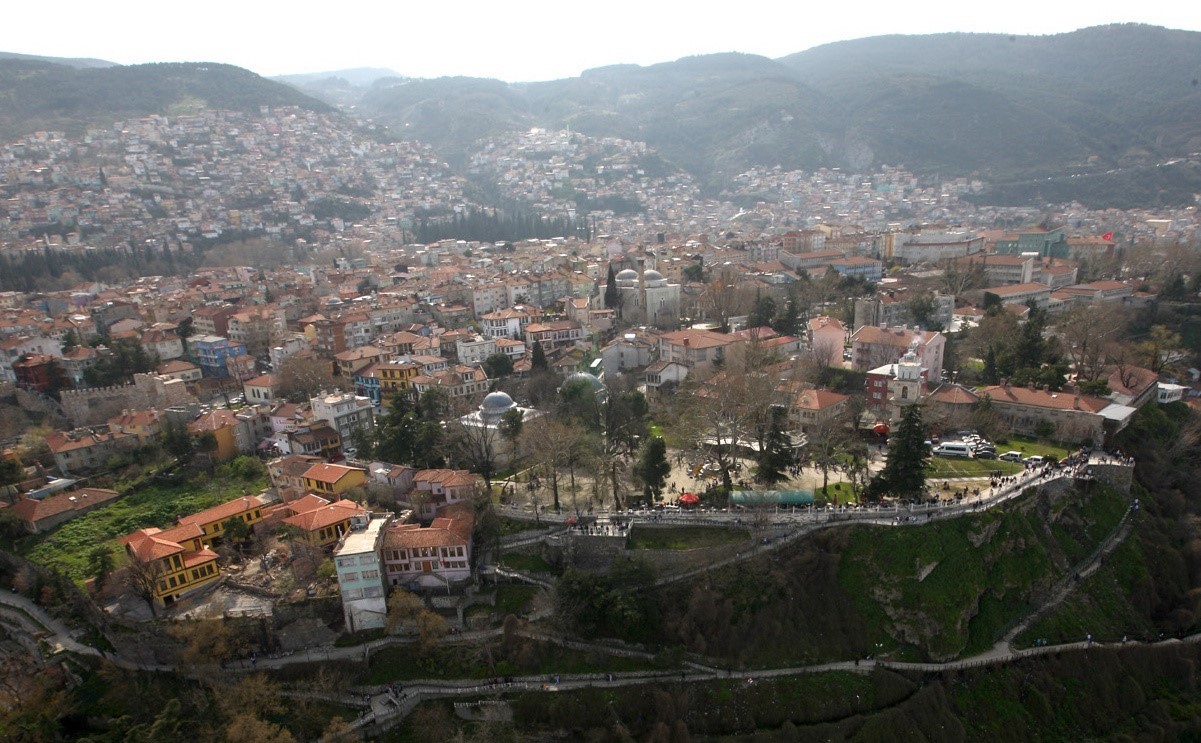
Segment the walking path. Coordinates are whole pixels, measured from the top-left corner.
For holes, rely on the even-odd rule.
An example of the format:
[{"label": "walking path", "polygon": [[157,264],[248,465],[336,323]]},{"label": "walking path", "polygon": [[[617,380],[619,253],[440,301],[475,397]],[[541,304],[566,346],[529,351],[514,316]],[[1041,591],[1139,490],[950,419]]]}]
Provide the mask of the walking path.
[{"label": "walking path", "polygon": [[[552,691],[627,686],[659,680],[708,681],[732,677],[734,671],[688,662],[686,670],[518,677],[504,680],[480,681],[416,680],[396,690],[390,687],[368,689],[361,698],[350,688],[343,694],[297,691],[287,692],[292,696],[321,699],[363,708],[363,713],[352,727],[378,733],[398,723],[419,703],[428,699],[499,694],[519,690]],[[1000,504],[1018,496],[1029,486],[1085,475],[1086,465],[1073,468],[1024,472],[1012,483],[965,502],[905,508],[882,508],[830,512],[798,511],[773,514],[772,527],[792,529],[781,537],[767,537],[753,548],[724,561],[694,570],[662,578],[653,585],[662,585],[772,551],[818,529],[850,523],[898,526],[949,518]],[[1113,646],[1089,641],[1015,650],[1011,641],[1069,595],[1082,578],[1091,574],[1132,530],[1131,509],[1095,551],[1055,586],[1045,603],[1013,628],[990,650],[969,658],[940,663],[907,663],[882,660],[844,661],[795,667],[749,671],[750,676],[765,678],[835,671],[866,673],[877,667],[908,671],[939,672],[1007,662],[1052,652]],[[170,666],[137,663],[78,642],[69,629],[27,598],[16,594],[0,594],[0,612],[36,639],[48,642],[57,651],[107,658],[123,668],[166,671],[181,670]],[[386,646],[410,642],[402,638],[386,638],[359,646],[339,648],[326,647],[241,662],[227,670],[250,671],[325,660],[369,660],[372,653]],[[568,639],[549,634],[523,631],[525,637],[578,649],[649,659],[655,656],[642,651]],[[499,637],[502,629],[454,634],[446,641],[461,642]],[[723,514],[715,521],[723,525],[741,524],[739,514]],[[499,574],[527,580],[534,577],[498,569]],[[1182,640],[1191,643],[1201,640],[1200,633]],[[206,676],[220,669],[193,669]],[[696,523],[698,519],[683,517],[682,523]],[[1094,463],[1112,464],[1107,456]],[[546,586],[548,582],[537,579],[530,581]],[[1181,642],[1173,639],[1151,645]]]}]

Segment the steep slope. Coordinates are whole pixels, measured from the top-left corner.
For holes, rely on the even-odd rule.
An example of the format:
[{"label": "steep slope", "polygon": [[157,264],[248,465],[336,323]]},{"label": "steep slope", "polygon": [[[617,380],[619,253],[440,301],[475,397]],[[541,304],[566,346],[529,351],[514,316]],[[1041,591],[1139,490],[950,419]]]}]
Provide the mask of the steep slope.
[{"label": "steep slope", "polygon": [[[874,111],[874,120],[858,123],[854,135],[878,153],[888,153],[896,132],[902,135],[896,151],[909,164],[920,169],[971,171],[983,167],[997,174],[1088,165],[1124,165],[1141,163],[1201,148],[1201,34],[1132,24],[1090,28],[1055,36],[1022,37],[993,34],[942,34],[926,36],[887,36],[826,45],[779,60],[808,85],[835,96],[854,112]],[[956,111],[973,109],[982,125],[970,127]],[[965,145],[935,156],[948,141]],[[990,157],[971,157],[972,152],[991,153]]]},{"label": "steep slope", "polygon": [[90,126],[108,124],[117,119],[159,113],[175,113],[213,108],[253,111],[264,105],[295,105],[314,110],[328,110],[329,106],[285,85],[267,80],[246,70],[234,66],[208,63],[177,63],[78,69],[58,64],[21,60],[0,60],[0,137],[7,139],[32,131],[50,129],[77,133]]}]

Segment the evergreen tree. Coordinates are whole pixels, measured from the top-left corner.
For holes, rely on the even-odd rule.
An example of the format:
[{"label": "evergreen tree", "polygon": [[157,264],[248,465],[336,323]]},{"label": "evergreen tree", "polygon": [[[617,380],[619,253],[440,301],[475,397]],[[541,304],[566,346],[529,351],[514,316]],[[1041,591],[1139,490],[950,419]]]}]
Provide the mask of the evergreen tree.
[{"label": "evergreen tree", "polygon": [[784,428],[786,411],[783,407],[772,406],[769,423],[760,452],[757,457],[755,480],[763,485],[773,485],[788,478],[786,472],[792,461],[791,443]]},{"label": "evergreen tree", "polygon": [[539,341],[535,341],[531,356],[531,369],[536,372],[549,370],[549,365],[545,354]]},{"label": "evergreen tree", "polygon": [[867,492],[868,499],[878,500],[887,494],[905,499],[920,499],[925,492],[925,467],[931,452],[925,442],[925,434],[920,405],[915,404],[905,407],[900,422],[891,439],[885,467],[870,483]]},{"label": "evergreen tree", "polygon": [[648,505],[661,495],[668,476],[671,470],[671,465],[667,458],[665,440],[659,436],[653,436],[644,446],[634,470],[636,476],[642,481],[644,488],[644,494],[647,499]]},{"label": "evergreen tree", "polygon": [[619,302],[619,295],[616,283],[615,272],[611,263],[608,268],[606,287],[604,295],[604,303],[606,309],[616,309]]},{"label": "evergreen tree", "polygon": [[799,322],[797,309],[797,305],[794,299],[790,298],[785,301],[782,307],[779,314],[772,322],[771,327],[779,333],[783,335],[795,336],[799,335]]},{"label": "evergreen tree", "polygon": [[994,385],[999,382],[996,353],[994,346],[990,344],[986,352],[984,362],[982,373],[982,378],[985,383]]},{"label": "evergreen tree", "polygon": [[753,328],[770,326],[776,314],[776,302],[771,296],[763,295],[756,298],[752,311],[748,320],[748,327]]}]

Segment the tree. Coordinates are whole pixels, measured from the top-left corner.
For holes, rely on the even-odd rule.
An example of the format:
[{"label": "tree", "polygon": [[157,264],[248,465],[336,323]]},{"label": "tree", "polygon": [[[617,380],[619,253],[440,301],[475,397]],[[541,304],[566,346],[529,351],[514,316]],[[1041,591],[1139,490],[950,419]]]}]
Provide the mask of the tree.
[{"label": "tree", "polygon": [[653,505],[654,501],[660,498],[667,479],[671,471],[671,465],[667,458],[667,449],[665,440],[660,436],[653,436],[646,442],[641,451],[638,463],[635,468],[635,474],[643,484],[644,492],[648,505]]},{"label": "tree", "polygon": [[482,363],[482,366],[489,379],[497,379],[511,375],[513,372],[513,361],[506,353],[494,353],[486,358]]},{"label": "tree", "polygon": [[787,469],[792,462],[793,456],[789,434],[784,430],[787,412],[785,408],[780,406],[773,406],[768,430],[757,456],[755,479],[760,484],[771,486],[787,479]]},{"label": "tree", "polygon": [[205,431],[195,437],[195,445],[198,452],[204,455],[207,468],[211,474],[214,463],[213,455],[219,450],[219,444],[214,433],[210,431]]},{"label": "tree", "polygon": [[25,478],[25,471],[19,461],[5,457],[0,459],[0,486],[18,482]]},{"label": "tree", "polygon": [[770,326],[777,312],[777,308],[775,300],[769,295],[761,295],[756,298],[747,322],[748,328],[757,328]]},{"label": "tree", "polygon": [[196,453],[196,443],[186,426],[183,422],[169,417],[163,426],[162,442],[163,448],[181,464],[189,464]]},{"label": "tree", "polygon": [[446,425],[446,447],[455,465],[464,467],[481,475],[484,479],[486,488],[490,490],[493,477],[496,473],[500,435],[498,427],[486,425],[467,425],[455,419]]},{"label": "tree", "polygon": [[408,395],[397,395],[390,400],[388,412],[381,418],[376,427],[376,441],[375,454],[384,461],[409,464],[420,469],[443,466],[445,459],[445,436],[441,421],[440,407],[445,399],[440,391],[430,390],[425,393],[419,402],[414,402]]},{"label": "tree", "polygon": [[535,340],[531,354],[531,372],[545,372],[549,370],[549,365],[540,341]]},{"label": "tree", "polygon": [[1165,365],[1171,351],[1181,347],[1182,343],[1181,336],[1162,325],[1152,325],[1146,340],[1139,345],[1138,349],[1144,362],[1151,371],[1159,373]]},{"label": "tree", "polygon": [[426,654],[433,649],[437,641],[447,633],[448,625],[441,616],[427,608],[421,598],[401,588],[394,588],[387,602],[388,610],[386,624],[388,633],[397,633],[410,627],[416,630],[418,637],[418,646],[421,653]]},{"label": "tree", "polygon": [[234,516],[222,522],[222,532],[223,538],[235,546],[241,551],[245,543],[251,535],[251,527],[241,518]]},{"label": "tree", "polygon": [[114,567],[114,560],[111,552],[106,546],[96,546],[88,553],[88,573],[93,577],[95,590],[98,592],[102,590]]},{"label": "tree", "polygon": [[935,328],[934,316],[937,306],[933,293],[923,292],[913,296],[906,301],[906,307],[913,323],[925,329],[941,330],[941,327]]},{"label": "tree", "polygon": [[524,425],[524,412],[516,407],[503,413],[498,424],[498,431],[501,437],[509,444],[510,450],[509,466],[511,471],[516,469],[519,456],[519,441]]},{"label": "tree", "polygon": [[251,714],[240,714],[228,723],[225,729],[225,743],[295,743],[295,737],[287,730],[279,725],[265,721]]},{"label": "tree", "polygon": [[339,381],[333,376],[331,362],[315,356],[297,354],[284,359],[275,371],[277,386],[280,395],[295,403],[305,402],[323,391],[329,391],[340,389]]},{"label": "tree", "polygon": [[905,407],[901,420],[891,439],[885,467],[871,482],[868,488],[868,497],[876,501],[887,494],[906,499],[920,499],[925,491],[925,468],[930,455],[929,447],[925,443],[925,434],[920,404]]},{"label": "tree", "polygon": [[1057,324],[1056,328],[1063,342],[1064,349],[1080,381],[1092,382],[1099,378],[1110,360],[1113,345],[1119,340],[1127,325],[1128,315],[1122,307],[1114,303],[1095,303],[1075,309]]},{"label": "tree", "polygon": [[124,582],[127,587],[132,593],[145,601],[150,609],[153,616],[157,616],[157,605],[156,592],[163,573],[161,564],[157,561],[144,561],[132,556],[125,571]]},{"label": "tree", "polygon": [[604,298],[604,304],[606,309],[618,309],[620,301],[620,295],[616,283],[614,267],[610,264],[608,268]]},{"label": "tree", "polygon": [[222,619],[202,619],[175,625],[169,630],[173,637],[186,645],[180,654],[180,664],[185,667],[192,668],[213,664],[221,664],[239,655],[242,650],[243,642],[228,623]]}]

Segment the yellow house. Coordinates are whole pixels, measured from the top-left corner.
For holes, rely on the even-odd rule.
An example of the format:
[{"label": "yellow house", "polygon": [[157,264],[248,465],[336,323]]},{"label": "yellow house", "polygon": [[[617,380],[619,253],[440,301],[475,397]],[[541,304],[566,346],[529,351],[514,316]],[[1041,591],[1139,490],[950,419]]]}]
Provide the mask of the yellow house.
[{"label": "yellow house", "polygon": [[283,519],[283,523],[297,527],[305,533],[305,541],[314,546],[328,547],[337,543],[341,536],[349,530],[350,521],[353,516],[365,513],[365,509],[354,501],[343,499],[332,502],[320,496],[311,493],[298,500],[287,504],[285,508],[293,514]]},{"label": "yellow house", "polygon": [[215,581],[220,577],[216,553],[210,548],[218,543],[229,519],[239,519],[252,528],[263,519],[263,501],[255,496],[244,496],[183,518],[171,529],[145,528],[120,539],[129,557],[153,573],[157,580],[154,595],[155,600],[163,606],[171,605],[181,597]]},{"label": "yellow house", "polygon": [[205,546],[213,546],[223,535],[224,523],[233,518],[245,522],[253,533],[254,525],[263,520],[264,501],[256,496],[244,496],[191,515],[180,518],[177,523],[182,526],[187,525],[197,525],[201,530],[201,540]]},{"label": "yellow house", "polygon": [[135,436],[141,444],[157,437],[162,430],[161,415],[157,409],[152,408],[144,410],[123,410],[121,415],[108,419],[107,423],[112,431]]},{"label": "yellow house", "polygon": [[154,581],[153,599],[160,605],[169,606],[182,597],[219,579],[220,573],[217,564],[218,555],[202,543],[202,532],[198,526],[192,524],[165,530],[154,528],[143,529],[120,539],[129,557],[146,568]]},{"label": "yellow house", "polygon": [[226,409],[216,409],[199,417],[188,424],[188,429],[195,437],[205,433],[213,433],[218,448],[212,453],[216,462],[224,462],[233,458],[239,453],[237,445],[236,432],[238,421],[233,411]]},{"label": "yellow house", "polygon": [[387,399],[399,393],[405,393],[413,387],[411,380],[421,374],[423,368],[421,364],[414,362],[401,362],[399,363],[381,363],[377,365],[380,376],[380,382],[381,398]]},{"label": "yellow house", "polygon": [[318,463],[313,465],[303,474],[303,484],[306,491],[324,495],[331,495],[340,496],[355,487],[364,485],[367,481],[367,471],[361,468],[335,464]]}]

